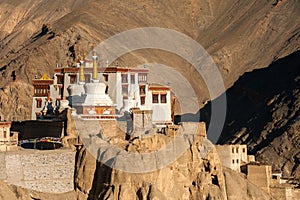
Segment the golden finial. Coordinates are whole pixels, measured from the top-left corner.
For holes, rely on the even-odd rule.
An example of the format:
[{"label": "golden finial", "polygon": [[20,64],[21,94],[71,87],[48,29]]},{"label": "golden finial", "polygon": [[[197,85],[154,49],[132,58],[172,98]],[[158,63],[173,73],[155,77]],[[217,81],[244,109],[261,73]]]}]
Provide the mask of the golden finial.
[{"label": "golden finial", "polygon": [[44,73],[40,79],[41,80],[50,80],[51,78],[46,75],[48,74]]}]

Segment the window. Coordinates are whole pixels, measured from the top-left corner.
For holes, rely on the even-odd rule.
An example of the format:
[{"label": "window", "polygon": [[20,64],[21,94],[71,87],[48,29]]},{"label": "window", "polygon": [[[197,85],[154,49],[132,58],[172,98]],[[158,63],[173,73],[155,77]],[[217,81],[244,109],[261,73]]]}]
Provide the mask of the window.
[{"label": "window", "polygon": [[7,135],[7,131],[5,129],[3,133],[4,133],[4,139],[6,139]]},{"label": "window", "polygon": [[104,79],[107,83],[108,79],[108,74],[103,74]]},{"label": "window", "polygon": [[131,84],[135,84],[135,75],[133,74],[131,74],[130,77]]},{"label": "window", "polygon": [[85,80],[85,82],[89,83],[90,81],[91,75],[89,74],[84,74]]},{"label": "window", "polygon": [[128,78],[127,74],[121,74],[122,83],[128,83]]},{"label": "window", "polygon": [[62,86],[58,86],[59,94],[61,96],[63,96],[63,91]]},{"label": "window", "polygon": [[243,153],[245,153],[245,148],[242,149]]},{"label": "window", "polygon": [[58,74],[56,75],[57,77],[57,84],[63,84],[63,74]]},{"label": "window", "polygon": [[141,105],[145,105],[145,97],[143,96],[144,97],[140,97]]},{"label": "window", "polygon": [[236,163],[235,162],[234,158],[232,161],[232,164]]},{"label": "window", "polygon": [[71,74],[69,75],[70,77],[70,84],[75,84],[77,82],[77,78],[76,74]]},{"label": "window", "polygon": [[152,94],[152,103],[158,103],[158,94]]},{"label": "window", "polygon": [[232,148],[232,153],[234,153],[234,148]]},{"label": "window", "polygon": [[167,103],[167,99],[166,96],[168,95],[164,94],[162,94],[160,95],[161,99],[161,103]]},{"label": "window", "polygon": [[36,108],[41,108],[42,106],[42,99],[36,99]]},{"label": "window", "polygon": [[140,86],[140,95],[145,95],[145,86],[143,85],[144,86]]},{"label": "window", "polygon": [[138,74],[138,82],[141,83],[146,83],[147,81],[147,74],[141,73],[143,74]]},{"label": "window", "polygon": [[123,85],[122,88],[122,92],[123,96],[128,96],[128,85]]},{"label": "window", "polygon": [[239,149],[240,148],[236,147],[236,153],[239,153]]},{"label": "window", "polygon": [[239,160],[237,158],[236,163],[239,163]]}]

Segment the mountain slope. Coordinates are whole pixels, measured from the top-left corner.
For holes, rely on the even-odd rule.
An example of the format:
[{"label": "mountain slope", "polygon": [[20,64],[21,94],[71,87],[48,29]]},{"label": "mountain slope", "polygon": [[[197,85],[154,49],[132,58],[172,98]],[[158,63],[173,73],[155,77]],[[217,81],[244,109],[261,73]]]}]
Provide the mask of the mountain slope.
[{"label": "mountain slope", "polygon": [[[132,28],[150,26],[170,28],[182,32],[195,39],[212,55],[221,72],[226,87],[231,86],[244,72],[259,68],[265,67],[278,58],[289,54],[299,49],[298,43],[299,29],[299,1],[261,1],[249,2],[234,0],[224,2],[203,0],[187,0],[178,2],[174,0],[162,1],[149,0],[145,1],[86,1],[82,0],[65,2],[55,1],[50,3],[45,0],[24,2],[16,0],[14,2],[4,1],[0,2],[1,13],[10,13],[0,17],[0,25],[4,28],[0,38],[0,72],[2,77],[0,81],[0,101],[4,102],[7,98],[18,99],[16,103],[8,102],[0,106],[0,116],[8,120],[21,120],[30,118],[30,113],[32,88],[30,84],[32,78],[45,72],[52,74],[56,64],[63,65],[71,64],[80,51],[89,52],[94,45],[115,34]],[[184,75],[191,83],[199,95],[199,103],[204,102],[209,99],[208,92],[200,76],[194,74],[192,68],[188,63],[177,56],[169,53],[148,49],[130,53],[119,59],[120,66],[125,65],[133,66],[147,62],[155,62],[165,64],[174,68]],[[20,90],[17,94],[10,92],[15,85],[24,85],[29,84],[27,93]],[[24,14],[16,15],[22,9]]]},{"label": "mountain slope", "polygon": [[219,139],[218,143],[234,143],[247,144],[249,152],[256,155],[258,161],[272,164],[275,169],[284,171],[284,176],[291,176],[300,177],[300,78],[300,51],[296,52],[275,62],[267,68],[263,69],[255,70],[242,76],[227,92],[228,103],[226,121],[223,131]]}]

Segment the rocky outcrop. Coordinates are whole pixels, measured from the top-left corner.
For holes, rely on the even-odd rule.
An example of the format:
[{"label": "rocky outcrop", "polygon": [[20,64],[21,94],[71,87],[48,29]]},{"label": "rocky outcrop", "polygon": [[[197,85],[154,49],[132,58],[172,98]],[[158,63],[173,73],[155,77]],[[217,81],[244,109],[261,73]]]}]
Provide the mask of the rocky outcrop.
[{"label": "rocky outcrop", "polygon": [[229,200],[242,200],[240,199],[254,200],[258,199],[263,200],[269,200],[274,199],[268,194],[247,180],[244,174],[238,173],[230,169],[224,167],[223,170],[224,176],[225,178],[227,195]]},{"label": "rocky outcrop", "polygon": [[[188,146],[177,159],[168,164],[158,165],[172,156],[175,152],[180,150],[180,143],[170,148],[169,154],[164,154],[163,160],[158,152],[153,159],[144,153],[157,152],[161,149],[166,149],[168,145],[174,140],[174,135],[169,135],[157,134],[150,136],[144,136],[127,141],[123,139],[117,134],[99,131],[102,133],[96,137],[105,138],[108,143],[102,143],[100,148],[95,151],[96,146],[89,150],[89,145],[78,150],[75,178],[76,189],[80,192],[80,199],[177,199],[256,199],[260,198],[265,199],[272,199],[258,188],[248,182],[243,175],[226,170],[224,173],[217,153],[211,142],[205,138],[202,131],[197,131],[193,141],[188,134],[184,134],[186,139],[190,142]],[[116,145],[116,136],[123,140],[128,145],[123,144],[117,147],[121,149],[117,154],[113,154],[110,149],[112,144]],[[131,157],[127,155],[134,152],[139,157],[132,162]],[[188,130],[188,123],[183,125],[183,129]],[[152,165],[158,167],[154,170],[150,170]],[[112,140],[106,134],[113,135]],[[97,141],[93,137],[89,141]],[[176,133],[180,135],[180,128]],[[87,137],[84,141],[87,145]],[[240,186],[242,186],[242,191],[240,192]],[[98,161],[95,160],[98,155]],[[97,151],[97,155],[93,154]]]},{"label": "rocky outcrop", "polygon": [[[125,149],[123,149],[117,155],[112,155],[110,150],[102,144],[98,152],[99,158],[108,157],[109,163],[114,163],[112,164],[96,161],[93,152],[92,156],[87,149],[83,147],[78,151],[77,160],[76,185],[77,189],[81,191],[90,199],[177,199],[178,197],[184,199],[227,199],[226,194],[224,178],[222,172],[222,167],[216,151],[211,143],[201,135],[195,136],[194,142],[191,137],[186,140],[192,143],[179,157],[169,164],[164,162],[168,157],[172,157],[175,151],[180,151],[180,143],[174,146],[170,147],[170,151],[162,157],[157,153],[159,150],[168,148],[167,145],[171,143],[174,137],[156,133],[155,135],[133,139],[127,142]],[[133,152],[142,159],[131,160],[129,154]],[[151,166],[154,162],[159,162],[153,165],[157,167],[154,171]],[[148,155],[155,152],[153,159]],[[121,157],[127,157],[124,162]],[[136,168],[136,172],[131,170]],[[162,165],[158,164],[160,161]]]}]

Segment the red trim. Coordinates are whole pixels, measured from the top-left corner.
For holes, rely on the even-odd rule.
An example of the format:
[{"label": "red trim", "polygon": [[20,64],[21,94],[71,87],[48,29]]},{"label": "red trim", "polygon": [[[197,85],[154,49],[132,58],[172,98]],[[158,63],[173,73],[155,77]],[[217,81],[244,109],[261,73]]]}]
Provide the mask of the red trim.
[{"label": "red trim", "polygon": [[[101,73],[105,73],[103,72],[110,73],[118,73],[116,72],[131,73],[137,72],[135,73],[149,73],[149,69],[130,68],[115,67],[98,67],[98,72]],[[75,72],[75,73],[79,72],[79,68],[77,67],[67,67],[63,68],[57,68],[53,71],[56,73],[66,73]],[[94,68],[89,67],[84,69],[85,72],[89,72],[92,73],[93,69]]]},{"label": "red trim", "polygon": [[12,122],[8,121],[10,122],[0,121],[0,126],[7,125],[11,125]]},{"label": "red trim", "polygon": [[149,90],[159,91],[162,90],[166,90],[170,91],[171,89],[171,87],[167,86],[149,86]]},{"label": "red trim", "polygon": [[33,85],[49,85],[53,84],[54,80],[53,79],[47,80],[33,79],[32,82]]}]

